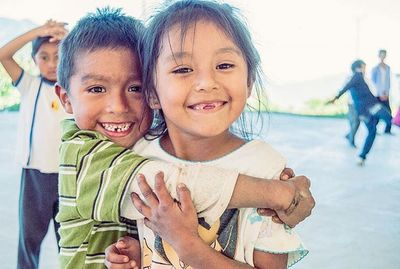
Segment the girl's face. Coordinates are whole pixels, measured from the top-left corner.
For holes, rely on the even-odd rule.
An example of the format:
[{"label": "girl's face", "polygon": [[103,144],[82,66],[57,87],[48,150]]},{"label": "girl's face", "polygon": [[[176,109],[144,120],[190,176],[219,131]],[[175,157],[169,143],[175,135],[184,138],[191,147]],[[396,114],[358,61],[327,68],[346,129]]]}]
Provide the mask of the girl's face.
[{"label": "girl's face", "polygon": [[230,38],[213,23],[208,21],[199,21],[194,25],[188,28],[185,38],[182,40],[179,26],[175,26],[163,37],[156,67],[155,78],[156,91],[158,95],[159,104],[152,104],[152,108],[162,108],[170,137],[207,138],[223,134],[229,134],[229,127],[239,117],[243,110],[252,85],[248,85],[248,72],[246,62],[240,50]]}]

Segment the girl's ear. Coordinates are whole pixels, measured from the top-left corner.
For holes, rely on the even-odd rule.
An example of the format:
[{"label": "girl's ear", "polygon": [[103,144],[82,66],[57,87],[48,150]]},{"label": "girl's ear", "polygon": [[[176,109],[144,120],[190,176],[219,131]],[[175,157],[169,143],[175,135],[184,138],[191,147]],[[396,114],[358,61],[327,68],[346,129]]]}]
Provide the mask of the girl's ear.
[{"label": "girl's ear", "polygon": [[65,112],[72,114],[73,113],[73,109],[67,93],[67,90],[62,87],[57,83],[56,82],[55,89],[56,93],[61,103],[64,108]]},{"label": "girl's ear", "polygon": [[161,106],[157,96],[156,96],[152,94],[151,95],[149,102],[149,105],[151,109],[161,109]]}]

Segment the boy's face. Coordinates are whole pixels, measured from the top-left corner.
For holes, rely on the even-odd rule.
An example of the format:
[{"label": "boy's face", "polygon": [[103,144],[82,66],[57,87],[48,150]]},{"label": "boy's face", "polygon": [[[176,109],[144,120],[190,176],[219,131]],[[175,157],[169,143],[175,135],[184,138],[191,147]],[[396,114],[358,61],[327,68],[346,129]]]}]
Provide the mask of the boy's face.
[{"label": "boy's face", "polygon": [[137,56],[128,49],[122,48],[106,48],[88,52],[79,53],[75,58],[76,64],[76,69],[70,80],[70,86],[69,93],[64,89],[59,86],[55,87],[66,112],[73,113],[77,125],[81,129],[98,131],[109,138],[114,142],[124,147],[131,147],[142,137],[149,127],[151,119],[151,113],[143,98],[141,78],[141,70]]},{"label": "boy's face", "polygon": [[379,57],[381,61],[384,61],[386,57],[386,52],[382,51],[380,52],[379,53]]},{"label": "boy's face", "polygon": [[58,42],[54,42],[50,43],[48,42],[44,42],[40,47],[34,57],[34,60],[39,69],[41,75],[45,78],[51,81],[56,81],[57,79],[57,74],[58,52]]}]

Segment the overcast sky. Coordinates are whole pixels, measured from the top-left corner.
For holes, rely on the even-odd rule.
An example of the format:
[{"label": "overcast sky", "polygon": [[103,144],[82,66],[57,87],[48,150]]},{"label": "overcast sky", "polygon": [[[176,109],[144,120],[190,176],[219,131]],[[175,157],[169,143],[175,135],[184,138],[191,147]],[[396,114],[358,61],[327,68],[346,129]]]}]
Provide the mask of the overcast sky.
[{"label": "overcast sky", "polygon": [[[381,47],[388,50],[387,62],[391,65],[394,72],[400,73],[400,0],[295,0],[226,0],[242,9],[244,14],[247,18],[257,45],[262,55],[265,72],[272,83],[282,83],[307,80],[348,72],[350,63],[357,57],[363,58],[369,68],[377,62],[377,52]],[[127,14],[143,18],[160,0],[117,0],[109,1],[79,0],[1,0],[0,16],[15,19],[28,19],[40,24],[44,23],[48,18],[68,22],[71,26],[82,16],[98,7],[109,5],[115,7],[122,7]]]}]

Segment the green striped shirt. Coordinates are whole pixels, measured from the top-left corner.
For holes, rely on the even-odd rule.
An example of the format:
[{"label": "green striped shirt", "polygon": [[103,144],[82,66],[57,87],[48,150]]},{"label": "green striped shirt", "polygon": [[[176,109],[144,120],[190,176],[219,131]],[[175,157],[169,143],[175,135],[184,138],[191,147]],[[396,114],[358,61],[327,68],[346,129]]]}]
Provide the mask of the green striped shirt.
[{"label": "green striped shirt", "polygon": [[60,151],[59,182],[59,199],[60,203],[59,212],[56,219],[61,225],[59,232],[61,237],[60,244],[60,262],[61,268],[104,268],[105,248],[114,243],[122,236],[129,235],[138,238],[136,222],[120,217],[120,207],[128,186],[140,169],[148,160],[112,142],[106,137],[95,131],[80,130],[73,120],[63,120],[62,125],[63,133]]}]

